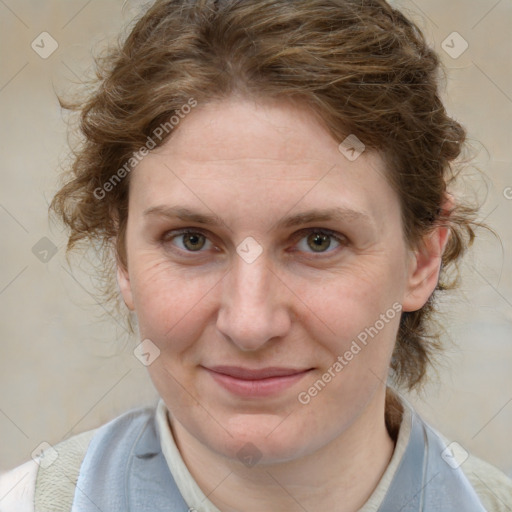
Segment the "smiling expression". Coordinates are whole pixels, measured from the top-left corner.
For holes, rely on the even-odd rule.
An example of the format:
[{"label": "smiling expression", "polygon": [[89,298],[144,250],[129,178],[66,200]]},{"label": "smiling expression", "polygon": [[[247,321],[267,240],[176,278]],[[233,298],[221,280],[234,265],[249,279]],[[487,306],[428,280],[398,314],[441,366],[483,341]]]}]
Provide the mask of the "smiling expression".
[{"label": "smiling expression", "polygon": [[387,181],[384,163],[378,153],[367,150],[352,162],[339,151],[336,142],[308,110],[283,102],[256,103],[240,97],[199,106],[182,121],[172,137],[140,163],[131,175],[126,242],[128,269],[119,268],[118,279],[126,304],[137,313],[141,339],[148,339],[160,349],[160,355],[148,368],[155,386],[181,428],[213,451],[234,458],[241,446],[250,441],[257,446],[267,461],[285,460],[311,453],[340,436],[368,409],[382,410],[385,386],[400,315],[389,321],[307,406],[298,401],[297,396],[316,382],[351,345],[354,339],[397,302],[407,311],[419,308],[430,292],[412,293],[414,264],[403,237],[399,199]]}]

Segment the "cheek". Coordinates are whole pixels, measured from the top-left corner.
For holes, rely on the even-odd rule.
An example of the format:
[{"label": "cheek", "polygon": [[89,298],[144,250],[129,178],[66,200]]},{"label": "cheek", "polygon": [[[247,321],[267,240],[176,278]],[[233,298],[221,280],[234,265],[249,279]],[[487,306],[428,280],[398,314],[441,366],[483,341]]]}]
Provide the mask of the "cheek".
[{"label": "cheek", "polygon": [[364,278],[353,272],[343,278],[333,280],[321,291],[311,288],[309,296],[305,292],[304,301],[311,306],[301,321],[308,326],[308,337],[322,346],[321,356],[316,361],[319,369],[302,385],[297,399],[301,405],[308,406],[302,411],[313,418],[322,416],[327,411],[340,419],[341,423],[347,422],[364,407],[367,402],[387,379],[389,364],[399,323],[401,306],[385,275],[368,270]]},{"label": "cheek", "polygon": [[357,334],[356,330],[361,329],[373,323],[395,303],[400,299],[403,284],[393,265],[379,257],[363,258],[356,264],[337,272],[332,272],[322,287],[304,281],[299,292],[300,296],[315,314],[326,323],[328,327],[338,335],[344,334],[343,338]]},{"label": "cheek", "polygon": [[328,356],[321,359],[323,372],[333,366],[339,356],[343,357],[341,372],[332,367],[331,372],[337,375],[335,387],[342,386],[345,390],[355,388],[366,380],[376,381],[375,374],[385,378],[395,340],[400,318],[400,290],[403,285],[391,260],[376,258],[367,258],[364,265],[355,266],[331,276],[322,287],[309,285],[304,283],[298,294],[307,307],[303,309],[302,324],[307,327],[309,337],[320,343]]},{"label": "cheek", "polygon": [[193,329],[197,323],[190,321],[190,314],[196,318],[204,300],[206,300],[205,293],[208,289],[203,279],[194,278],[191,273],[186,270],[176,271],[168,262],[156,261],[150,257],[143,258],[134,263],[131,277],[134,296],[135,310],[137,315],[142,336],[161,340],[165,337],[174,337],[175,332],[181,332],[185,329]]}]

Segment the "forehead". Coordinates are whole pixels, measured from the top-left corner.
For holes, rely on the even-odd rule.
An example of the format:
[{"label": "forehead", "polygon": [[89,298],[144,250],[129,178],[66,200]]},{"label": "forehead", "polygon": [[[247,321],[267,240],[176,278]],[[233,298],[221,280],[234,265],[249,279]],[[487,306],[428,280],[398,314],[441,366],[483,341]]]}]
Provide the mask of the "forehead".
[{"label": "forehead", "polygon": [[317,161],[335,163],[340,157],[338,146],[341,141],[335,141],[311,110],[304,105],[281,99],[272,99],[258,100],[235,96],[224,100],[211,102],[197,106],[181,120],[165,144],[153,151],[153,155],[162,155],[171,154],[175,157],[199,162],[203,161],[266,160],[267,164],[300,161]]},{"label": "forehead", "polygon": [[177,199],[192,195],[194,191],[207,193],[208,198],[232,199],[231,205],[254,202],[263,207],[262,196],[268,199],[267,207],[278,201],[286,208],[299,201],[305,206],[334,205],[338,203],[360,210],[377,219],[398,212],[398,199],[388,183],[384,162],[378,153],[365,150],[356,160],[350,160],[339,148],[340,141],[336,141],[309,110],[287,102],[269,101],[262,103],[240,98],[234,98],[198,106],[182,120],[166,143],[149,154],[132,173],[130,188],[130,207],[147,208],[167,204],[175,204]]}]

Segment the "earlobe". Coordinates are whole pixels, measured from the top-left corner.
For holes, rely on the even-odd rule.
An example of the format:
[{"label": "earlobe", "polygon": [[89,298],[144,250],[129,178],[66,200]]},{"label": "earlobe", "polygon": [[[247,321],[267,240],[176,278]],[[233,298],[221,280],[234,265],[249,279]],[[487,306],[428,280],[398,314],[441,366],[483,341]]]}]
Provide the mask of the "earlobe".
[{"label": "earlobe", "polygon": [[134,311],[134,306],[130,280],[127,269],[125,269],[118,263],[117,270],[117,280],[120,291],[124,301],[129,310]]}]

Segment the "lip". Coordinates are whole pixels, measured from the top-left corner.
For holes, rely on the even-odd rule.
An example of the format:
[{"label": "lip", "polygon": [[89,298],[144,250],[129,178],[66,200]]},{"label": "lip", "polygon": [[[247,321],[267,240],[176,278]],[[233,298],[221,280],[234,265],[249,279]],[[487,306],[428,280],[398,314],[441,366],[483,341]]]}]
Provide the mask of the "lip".
[{"label": "lip", "polygon": [[305,369],[301,368],[268,367],[261,369],[250,369],[241,367],[229,366],[214,366],[212,367],[203,367],[212,377],[215,381],[225,389],[237,395],[247,397],[262,397],[272,395],[291,387],[312,370],[312,368]]}]

